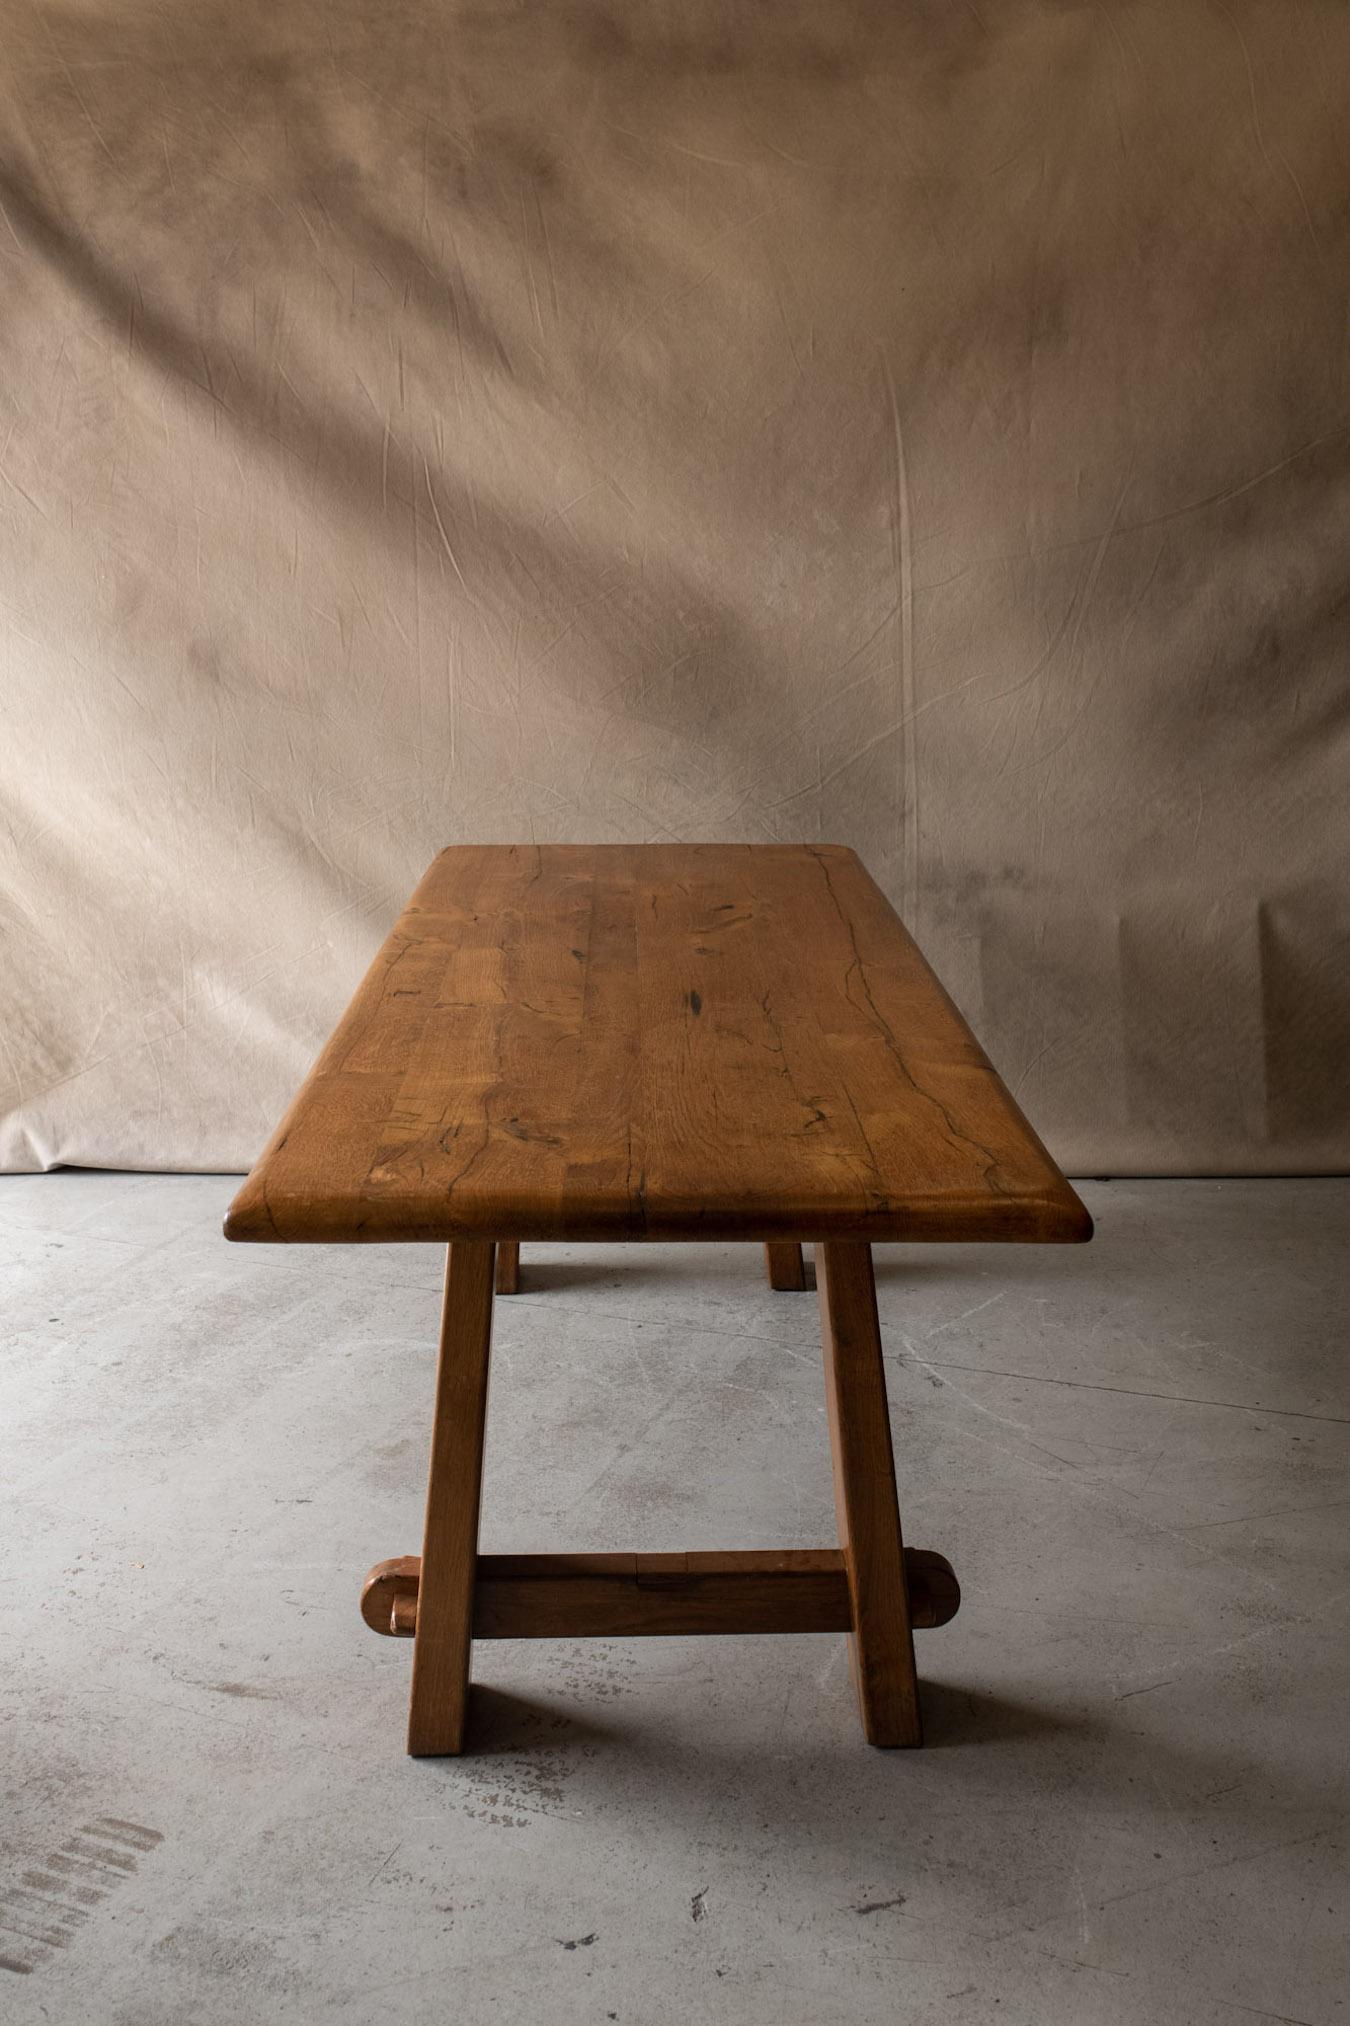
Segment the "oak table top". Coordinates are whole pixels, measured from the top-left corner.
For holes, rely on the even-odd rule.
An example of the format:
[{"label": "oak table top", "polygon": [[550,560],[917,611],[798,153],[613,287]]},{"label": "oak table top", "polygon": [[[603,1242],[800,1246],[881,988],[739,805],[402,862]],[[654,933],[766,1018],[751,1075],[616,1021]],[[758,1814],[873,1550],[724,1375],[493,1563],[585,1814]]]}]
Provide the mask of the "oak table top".
[{"label": "oak table top", "polygon": [[832,846],[724,845],[562,846],[452,846],[434,860],[227,1215],[226,1236],[239,1240],[301,1242],[501,1240],[1084,1240],[1092,1231],[1087,1212],[1039,1141],[879,888],[850,849]]}]

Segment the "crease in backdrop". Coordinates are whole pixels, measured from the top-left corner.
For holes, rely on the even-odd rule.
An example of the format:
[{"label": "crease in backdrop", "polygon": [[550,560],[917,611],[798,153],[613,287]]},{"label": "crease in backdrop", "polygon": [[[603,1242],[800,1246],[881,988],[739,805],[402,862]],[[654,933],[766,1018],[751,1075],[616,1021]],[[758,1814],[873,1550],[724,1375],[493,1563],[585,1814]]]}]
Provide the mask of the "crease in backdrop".
[{"label": "crease in backdrop", "polygon": [[1350,1156],[1350,914],[1347,791],[1350,498],[1350,12],[1337,0],[978,0],[434,4],[0,0],[0,1166],[246,1167],[428,858],[451,840],[829,839],[855,844],[897,903],[1058,1158],[1073,1172],[1327,1171]]}]

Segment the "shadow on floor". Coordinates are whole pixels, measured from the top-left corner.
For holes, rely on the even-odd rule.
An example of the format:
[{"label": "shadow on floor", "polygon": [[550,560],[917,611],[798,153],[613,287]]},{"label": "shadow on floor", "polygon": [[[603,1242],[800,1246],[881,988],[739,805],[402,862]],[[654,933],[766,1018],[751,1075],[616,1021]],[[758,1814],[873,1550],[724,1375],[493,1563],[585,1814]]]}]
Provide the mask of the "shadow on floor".
[{"label": "shadow on floor", "polygon": [[[556,1705],[476,1682],[472,1687],[466,1759],[481,1759],[528,1753],[546,1745],[588,1746],[607,1741],[625,1755],[632,1744],[628,1729],[559,1709]],[[924,1679],[921,1685],[926,1750],[1001,1743],[1050,1735],[1082,1734],[1100,1728],[1086,1719],[988,1693]],[[859,1733],[858,1752],[867,1752]]]}]

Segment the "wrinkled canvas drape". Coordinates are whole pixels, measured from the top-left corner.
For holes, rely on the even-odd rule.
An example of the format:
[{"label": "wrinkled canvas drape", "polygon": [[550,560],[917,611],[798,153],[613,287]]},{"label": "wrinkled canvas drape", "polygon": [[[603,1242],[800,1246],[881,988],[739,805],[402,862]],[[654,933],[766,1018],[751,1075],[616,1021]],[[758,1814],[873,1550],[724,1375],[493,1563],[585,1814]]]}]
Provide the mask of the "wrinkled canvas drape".
[{"label": "wrinkled canvas drape", "polygon": [[431,853],[450,840],[830,839],[854,844],[889,891],[1059,1158],[1075,1172],[1323,1169],[1350,1154],[1350,911],[1346,806],[1350,519],[1350,10],[1339,0],[773,0],[286,0],[0,0],[0,1033],[0,1165],[246,1166]]}]

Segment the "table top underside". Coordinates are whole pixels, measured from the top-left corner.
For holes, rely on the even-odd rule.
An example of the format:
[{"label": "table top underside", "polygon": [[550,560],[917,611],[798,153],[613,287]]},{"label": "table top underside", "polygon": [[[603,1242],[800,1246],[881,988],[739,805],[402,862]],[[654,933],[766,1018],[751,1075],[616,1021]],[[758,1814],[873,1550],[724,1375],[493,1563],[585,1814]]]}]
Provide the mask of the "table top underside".
[{"label": "table top underside", "polygon": [[1037,1139],[890,906],[852,851],[838,846],[450,847],[433,862],[228,1214],[226,1235],[243,1240],[328,1242],[475,1239],[893,1239],[1075,1241],[1090,1235],[1089,1216]]}]

